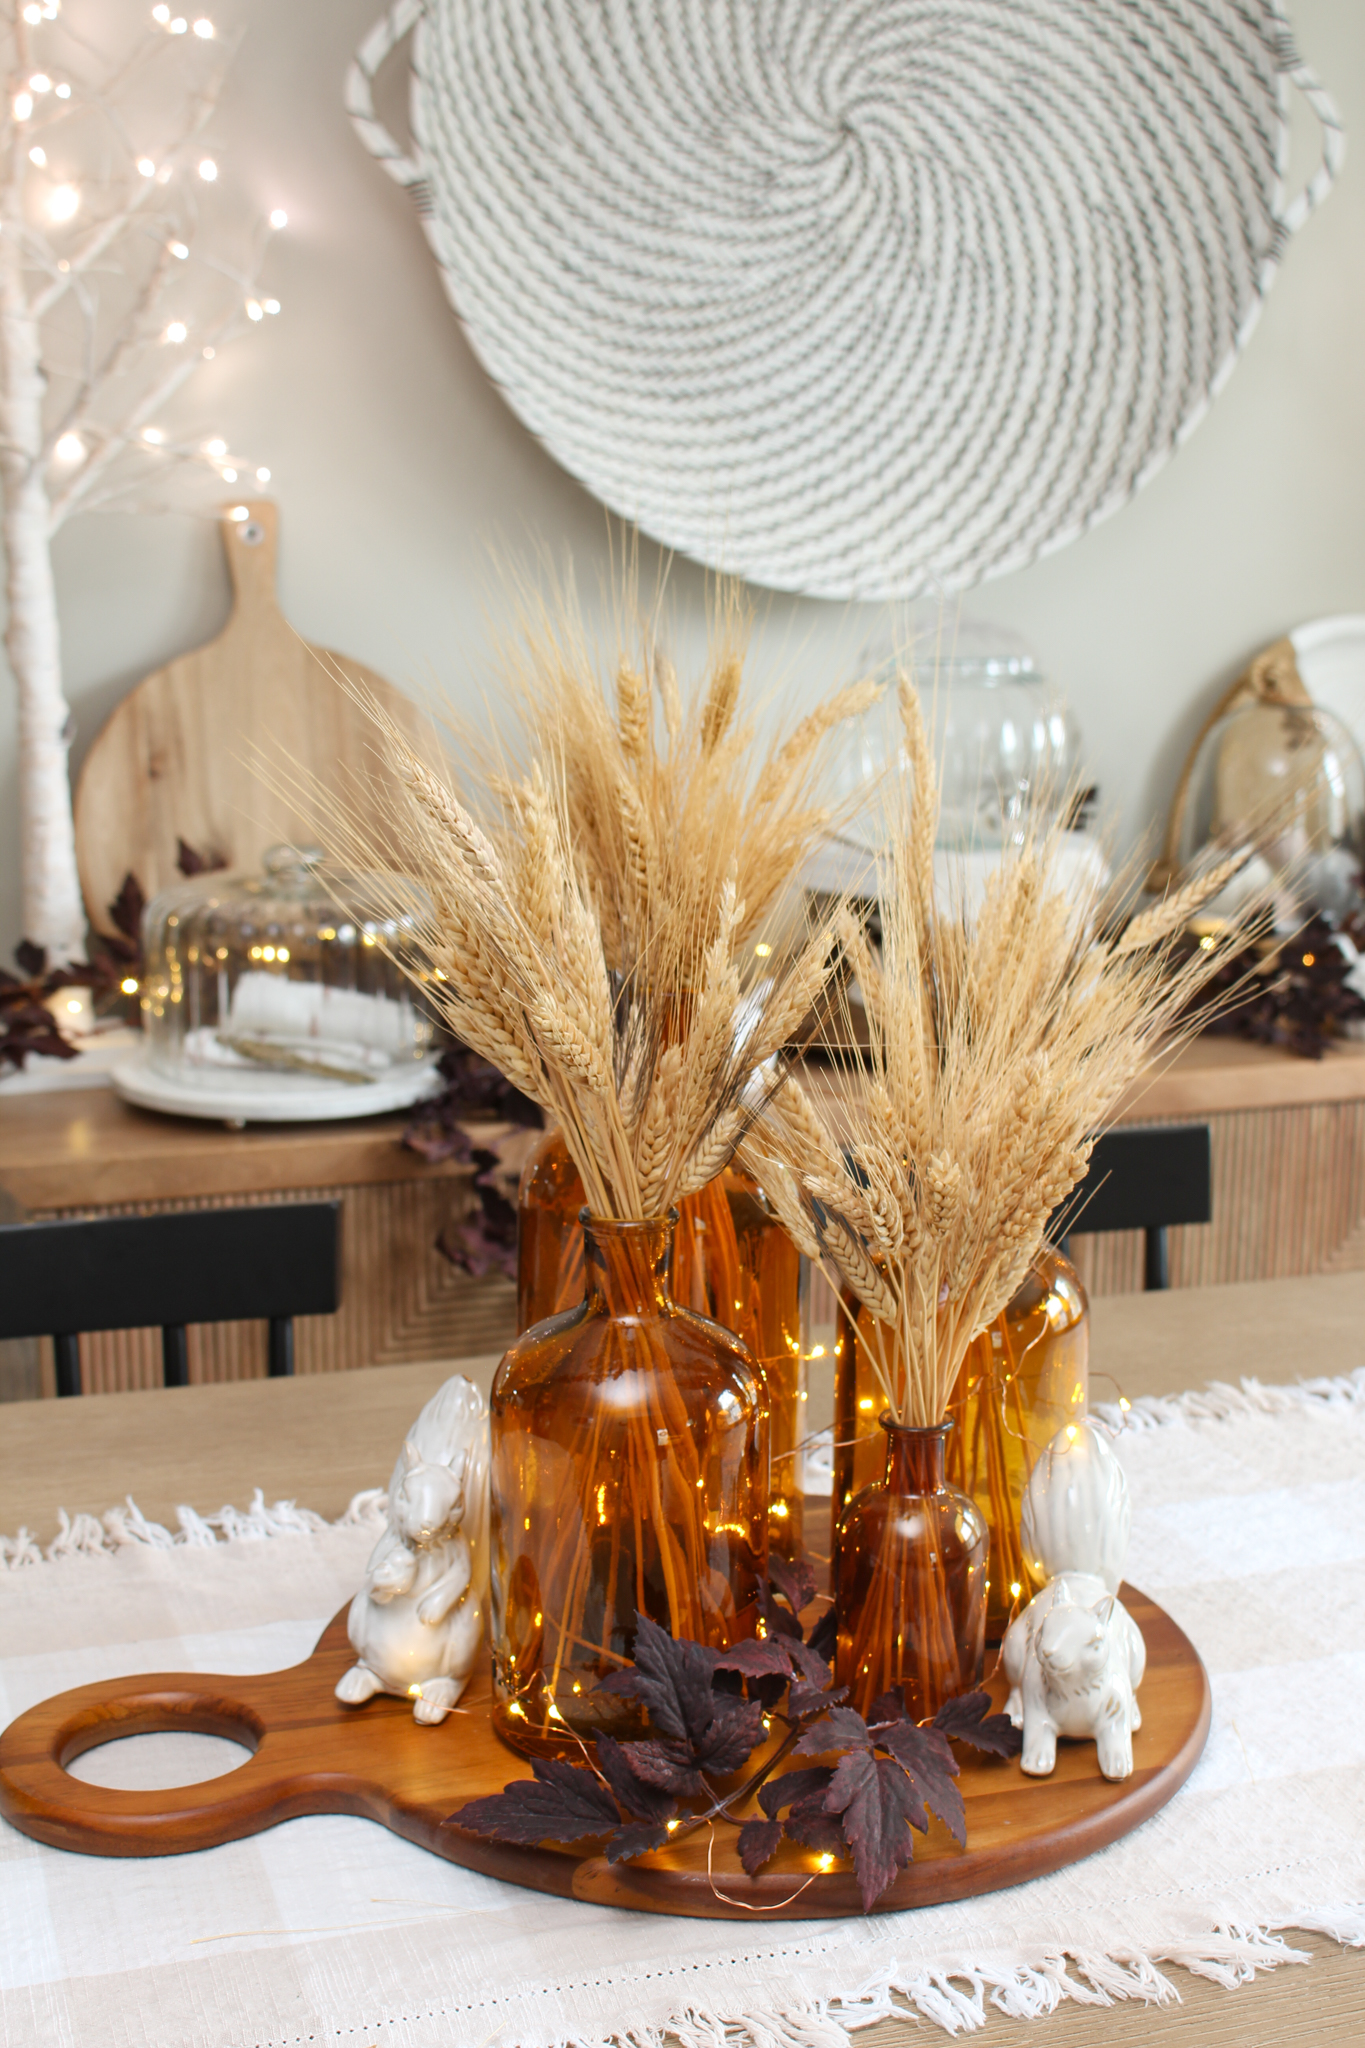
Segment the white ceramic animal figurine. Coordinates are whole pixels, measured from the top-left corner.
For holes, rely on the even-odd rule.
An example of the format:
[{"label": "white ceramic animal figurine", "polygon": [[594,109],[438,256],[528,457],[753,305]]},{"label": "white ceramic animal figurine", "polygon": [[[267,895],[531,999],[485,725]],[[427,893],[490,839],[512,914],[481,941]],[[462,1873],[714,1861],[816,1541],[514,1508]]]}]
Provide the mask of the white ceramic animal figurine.
[{"label": "white ceramic animal figurine", "polygon": [[1030,1775],[1049,1775],[1055,1767],[1057,1737],[1094,1738],[1101,1775],[1110,1780],[1125,1779],[1133,1770],[1132,1735],[1142,1722],[1135,1695],[1145,1671],[1145,1645],[1140,1631],[1116,1596],[1094,1575],[1068,1572],[1053,1580],[1012,1623],[1004,1640],[1003,1661],[1011,1689],[1005,1708],[1012,1722],[1023,1730],[1022,1769]]},{"label": "white ceramic animal figurine", "polygon": [[382,1692],[414,1699],[414,1719],[429,1726],[443,1721],[466,1686],[482,1638],[488,1579],[489,1433],[487,1405],[478,1387],[456,1375],[425,1405],[400,1452],[389,1487],[386,1530],[370,1556],[364,1582],[349,1610],[348,1633],[358,1661],[337,1682],[336,1697],[355,1706]]},{"label": "white ceramic animal figurine", "polygon": [[1104,1433],[1085,1419],[1065,1426],[1046,1448],[1030,1476],[1021,1512],[1021,1538],[1032,1575],[1048,1582],[1007,1630],[1002,1657],[1011,1688],[1005,1711],[1023,1732],[1022,1768],[1031,1775],[1048,1775],[1055,1768],[1057,1737],[1094,1738],[1102,1775],[1117,1781],[1133,1772],[1132,1734],[1141,1724],[1135,1694],[1145,1669],[1145,1645],[1140,1631],[1117,1598],[1128,1541],[1131,1513],[1126,1475]]}]

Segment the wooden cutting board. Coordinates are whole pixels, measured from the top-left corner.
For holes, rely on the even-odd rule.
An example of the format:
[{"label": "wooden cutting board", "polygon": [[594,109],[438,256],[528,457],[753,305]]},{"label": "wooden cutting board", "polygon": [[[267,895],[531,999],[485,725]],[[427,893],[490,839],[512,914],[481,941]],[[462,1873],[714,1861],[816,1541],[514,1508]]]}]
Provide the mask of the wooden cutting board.
[{"label": "wooden cutting board", "polygon": [[249,517],[234,519],[228,506],[219,522],[234,595],[233,612],[219,637],[146,677],[116,708],[91,746],[74,793],[76,846],[85,906],[96,931],[114,934],[109,908],[131,872],[147,898],[180,879],[178,841],[236,867],[259,868],[262,853],[275,843],[310,843],[316,831],[290,802],[269,788],[250,765],[254,749],[335,786],[350,770],[366,781],[377,762],[375,729],[324,665],[339,662],[349,676],[369,687],[410,732],[419,716],[410,701],[365,665],[308,644],[290,627],[279,606],[276,588],[278,509],[270,500],[242,500]]},{"label": "wooden cutting board", "polygon": [[[598,1904],[690,1917],[807,1919],[858,1914],[862,1908],[853,1875],[787,1843],[757,1878],[747,1878],[737,1862],[734,1828],[721,1828],[714,1844],[704,1828],[635,1863],[610,1865],[599,1852],[503,1845],[460,1829],[458,1808],[529,1774],[527,1763],[503,1747],[490,1725],[491,1673],[486,1652],[458,1709],[438,1728],[417,1727],[407,1701],[380,1697],[357,1709],[338,1704],[333,1687],[353,1659],[343,1608],[306,1662],[285,1672],[245,1677],[184,1673],[107,1679],[55,1697],[17,1717],[0,1736],[0,1814],[20,1831],[58,1848],[102,1855],[142,1857],[201,1849],[243,1837],[303,1813],[361,1814],[447,1859],[529,1888]],[[1124,1586],[1121,1597],[1145,1636],[1148,1660],[1131,1778],[1115,1784],[1100,1778],[1093,1743],[1062,1742],[1052,1778],[1026,1779],[1016,1761],[960,1752],[968,1847],[960,1848],[937,1821],[875,1910],[896,1911],[1004,1888],[1073,1863],[1131,1831],[1172,1797],[1198,1760],[1208,1732],[1212,1698],[1200,1658],[1173,1620],[1137,1590]],[[168,1729],[224,1735],[254,1753],[236,1771],[182,1788],[143,1792],[86,1785],[64,1769],[78,1754],[113,1738]],[[1005,1689],[997,1677],[991,1686],[998,1705]]]}]

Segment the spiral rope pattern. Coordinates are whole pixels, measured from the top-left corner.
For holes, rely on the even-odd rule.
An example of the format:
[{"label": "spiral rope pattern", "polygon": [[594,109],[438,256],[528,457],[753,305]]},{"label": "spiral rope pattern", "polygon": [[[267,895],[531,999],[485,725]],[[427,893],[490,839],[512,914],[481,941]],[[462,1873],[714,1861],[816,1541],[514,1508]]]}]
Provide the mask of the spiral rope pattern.
[{"label": "spiral rope pattern", "polygon": [[[1332,105],[1296,58],[1275,0],[424,0],[401,0],[370,37],[347,86],[352,117],[391,174],[417,186],[426,229],[473,347],[513,408],[566,468],[617,512],[678,550],[770,586],[841,599],[906,597],[1007,572],[1063,545],[1128,500],[1198,422],[1245,342],[1289,234],[1328,188],[1341,152]],[[374,122],[367,82],[394,36],[415,15],[412,160]],[[1324,167],[1292,207],[1284,207],[1285,91],[1292,76],[1324,122]]]}]

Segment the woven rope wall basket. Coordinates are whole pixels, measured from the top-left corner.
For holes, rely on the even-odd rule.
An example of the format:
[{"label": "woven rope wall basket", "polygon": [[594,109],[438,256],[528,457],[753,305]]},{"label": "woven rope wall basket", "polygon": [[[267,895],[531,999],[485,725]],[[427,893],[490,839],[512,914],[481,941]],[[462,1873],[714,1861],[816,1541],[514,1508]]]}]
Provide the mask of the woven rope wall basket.
[{"label": "woven rope wall basket", "polygon": [[[347,81],[347,105],[367,145],[416,197],[448,290],[475,350],[513,408],[565,467],[612,508],[667,545],[762,584],[834,598],[883,599],[962,587],[1058,549],[1125,503],[1196,426],[1244,346],[1287,240],[1328,189],[1343,149],[1332,104],[1296,55],[1276,0],[399,0],[360,49]],[[387,54],[414,28],[410,151],[376,121],[370,83]],[[1305,92],[1322,123],[1323,161],[1292,202],[1283,191],[1289,84]]]}]

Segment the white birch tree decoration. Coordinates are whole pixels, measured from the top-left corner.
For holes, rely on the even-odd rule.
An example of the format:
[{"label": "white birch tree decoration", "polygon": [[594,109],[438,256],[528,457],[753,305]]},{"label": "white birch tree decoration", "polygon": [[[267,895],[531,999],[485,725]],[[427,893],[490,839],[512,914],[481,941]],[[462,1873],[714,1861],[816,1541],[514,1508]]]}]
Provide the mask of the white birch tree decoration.
[{"label": "white birch tree decoration", "polygon": [[51,968],[84,958],[86,922],[77,872],[68,763],[72,723],[64,692],[50,542],[62,523],[78,510],[146,508],[150,490],[174,468],[195,464],[230,484],[246,474],[221,436],[191,442],[167,424],[168,406],[183,385],[238,330],[279,310],[278,301],[258,296],[257,281],[270,233],[286,224],[282,210],[246,231],[236,224],[240,261],[228,256],[234,235],[209,134],[228,54],[211,21],[156,4],[148,14],[109,0],[62,8],[62,0],[0,0],[7,80],[0,124],[0,483],[8,608],[5,643],[18,694],[23,937]]}]

